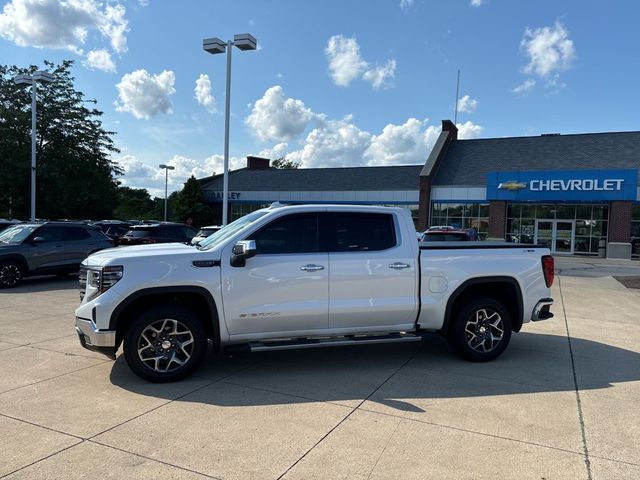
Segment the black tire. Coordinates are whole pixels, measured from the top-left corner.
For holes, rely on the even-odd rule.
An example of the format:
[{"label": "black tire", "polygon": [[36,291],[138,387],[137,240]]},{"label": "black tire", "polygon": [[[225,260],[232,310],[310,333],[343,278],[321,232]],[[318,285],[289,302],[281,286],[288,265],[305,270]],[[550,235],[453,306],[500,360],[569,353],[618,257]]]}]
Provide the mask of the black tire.
[{"label": "black tire", "polygon": [[154,307],[140,314],[133,322],[125,333],[123,350],[127,363],[134,373],[143,379],[156,383],[173,382],[184,378],[191,374],[200,364],[206,355],[208,343],[206,334],[202,321],[192,311],[179,305],[166,304]]},{"label": "black tire", "polygon": [[0,262],[0,288],[12,288],[17,286],[22,280],[24,274],[22,265],[18,261],[14,260],[7,260],[9,261]]},{"label": "black tire", "polygon": [[485,362],[495,359],[504,352],[510,340],[512,332],[512,324],[508,310],[499,302],[491,298],[477,298],[472,300],[458,311],[448,332],[448,340],[451,347],[456,353],[466,360],[474,362]]}]

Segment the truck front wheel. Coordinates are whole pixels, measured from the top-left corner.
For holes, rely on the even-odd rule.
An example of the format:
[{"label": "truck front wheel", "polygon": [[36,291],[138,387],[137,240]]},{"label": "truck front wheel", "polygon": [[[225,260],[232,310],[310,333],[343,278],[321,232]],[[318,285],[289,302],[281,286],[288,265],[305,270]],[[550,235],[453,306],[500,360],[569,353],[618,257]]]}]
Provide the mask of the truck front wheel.
[{"label": "truck front wheel", "polygon": [[475,362],[485,362],[497,358],[506,348],[511,338],[512,328],[511,320],[508,310],[499,302],[490,298],[477,298],[472,300],[458,311],[448,334],[448,340],[450,345],[455,352],[467,360]]},{"label": "truck front wheel", "polygon": [[192,311],[178,305],[160,305],[144,312],[135,319],[125,334],[123,349],[127,363],[136,375],[148,381],[159,383],[176,381],[186,377],[195,370],[204,358],[207,348],[207,337],[202,323]]}]

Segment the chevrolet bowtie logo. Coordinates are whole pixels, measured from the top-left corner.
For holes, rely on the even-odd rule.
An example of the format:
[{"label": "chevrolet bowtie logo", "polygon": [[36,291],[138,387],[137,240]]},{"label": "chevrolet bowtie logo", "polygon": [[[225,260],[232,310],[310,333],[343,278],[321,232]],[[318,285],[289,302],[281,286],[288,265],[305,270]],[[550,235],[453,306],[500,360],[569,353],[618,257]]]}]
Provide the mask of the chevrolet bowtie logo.
[{"label": "chevrolet bowtie logo", "polygon": [[503,190],[517,191],[518,190],[527,188],[527,183],[512,181],[501,183],[498,185],[498,189]]}]

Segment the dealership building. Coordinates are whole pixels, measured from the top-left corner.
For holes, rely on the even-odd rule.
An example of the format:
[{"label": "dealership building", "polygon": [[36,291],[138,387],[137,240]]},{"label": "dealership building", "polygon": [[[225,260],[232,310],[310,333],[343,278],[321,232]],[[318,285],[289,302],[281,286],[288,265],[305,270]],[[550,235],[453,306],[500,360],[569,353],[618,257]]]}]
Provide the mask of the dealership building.
[{"label": "dealership building", "polygon": [[[400,166],[298,169],[282,170],[269,168],[269,159],[247,156],[247,167],[229,172],[229,218],[234,219],[276,201],[284,203],[332,203],[400,206],[411,210],[418,231],[437,224],[477,230],[481,239],[498,239],[527,244],[545,244],[556,254],[606,255],[612,258],[640,258],[640,188],[638,184],[638,172],[640,168],[640,132],[601,133],[459,140],[456,126],[446,119],[442,124],[442,131],[424,164]],[[200,180],[205,199],[213,208],[216,215],[221,218],[222,190],[222,174]]]}]

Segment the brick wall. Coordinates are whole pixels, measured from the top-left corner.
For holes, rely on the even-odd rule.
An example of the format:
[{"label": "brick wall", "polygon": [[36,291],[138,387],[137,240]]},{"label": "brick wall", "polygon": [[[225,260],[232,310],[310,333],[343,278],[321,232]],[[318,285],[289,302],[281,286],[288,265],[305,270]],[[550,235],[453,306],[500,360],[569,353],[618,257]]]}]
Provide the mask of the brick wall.
[{"label": "brick wall", "polygon": [[430,212],[431,178],[424,176],[420,176],[419,200],[418,223],[417,227],[418,231],[424,231],[429,225]]},{"label": "brick wall", "polygon": [[630,242],[630,236],[632,212],[632,202],[628,201],[616,201],[611,202],[609,218],[608,238],[609,242]]},{"label": "brick wall", "polygon": [[488,238],[497,238],[504,239],[506,235],[506,201],[491,201],[489,205],[489,231]]}]

